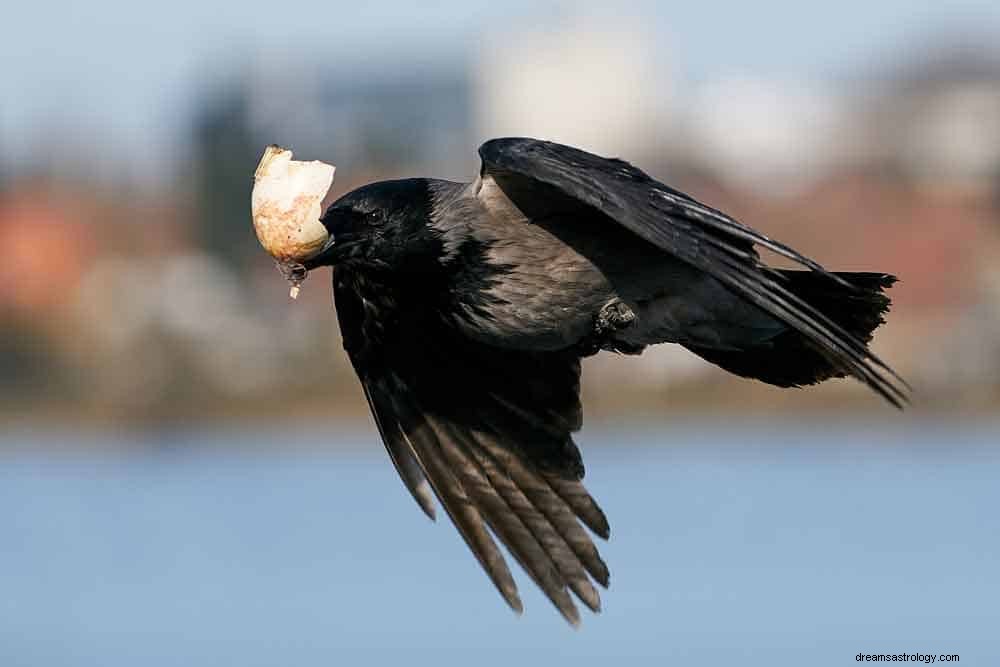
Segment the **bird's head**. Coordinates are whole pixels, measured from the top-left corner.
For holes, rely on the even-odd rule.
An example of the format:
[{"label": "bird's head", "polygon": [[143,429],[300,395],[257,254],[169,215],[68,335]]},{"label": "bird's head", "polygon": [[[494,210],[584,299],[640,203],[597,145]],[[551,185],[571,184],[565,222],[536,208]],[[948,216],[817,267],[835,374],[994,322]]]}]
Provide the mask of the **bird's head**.
[{"label": "bird's head", "polygon": [[350,261],[366,263],[373,268],[387,268],[403,272],[414,267],[414,261],[434,255],[440,244],[437,236],[428,230],[431,205],[431,198],[427,179],[403,179],[371,183],[344,195],[329,206],[321,220],[330,237],[326,250],[306,263],[307,267]]},{"label": "bird's head", "polygon": [[331,204],[320,219],[327,237],[320,251],[300,261],[294,268],[299,272],[288,279],[300,281],[311,270],[322,266],[345,265],[362,266],[372,275],[393,276],[393,280],[439,273],[442,267],[443,244],[439,234],[430,227],[431,196],[427,179],[404,179],[371,183],[346,194]]},{"label": "bird's head", "polygon": [[301,284],[312,269],[343,262],[362,262],[371,267],[406,272],[434,270],[441,251],[441,240],[428,226],[432,198],[427,179],[406,179],[373,183],[354,190],[328,205],[334,170],[333,166],[320,162],[302,162],[291,160],[292,152],[274,145],[267,147],[256,171],[252,199],[253,222],[260,243],[276,261],[279,269],[291,285],[290,295],[295,299]]}]

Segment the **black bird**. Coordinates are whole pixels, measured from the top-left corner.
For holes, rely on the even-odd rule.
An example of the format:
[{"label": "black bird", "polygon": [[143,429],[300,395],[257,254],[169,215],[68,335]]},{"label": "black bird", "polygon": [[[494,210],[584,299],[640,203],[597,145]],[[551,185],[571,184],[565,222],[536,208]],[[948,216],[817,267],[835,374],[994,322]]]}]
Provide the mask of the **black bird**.
[{"label": "black bird", "polygon": [[[854,376],[898,408],[906,401],[906,384],[866,347],[891,302],[882,292],[897,280],[884,273],[836,273],[683,193],[658,182],[627,162],[540,140],[505,137],[480,146],[481,171],[471,184],[423,178],[373,183],[352,191],[329,206],[321,220],[329,236],[324,248],[300,266],[284,268],[300,281],[304,271],[331,264],[336,307],[345,348],[360,380],[380,435],[405,485],[426,514],[433,519],[435,495],[507,603],[520,613],[522,606],[514,580],[492,536],[499,539],[571,624],[580,622],[571,593],[595,613],[601,606],[595,583],[607,588],[610,575],[589,534],[609,538],[609,521],[582,484],[585,469],[571,434],[581,428],[580,359],[604,350],[637,355],[651,344],[676,343],[730,372],[783,387],[809,385],[834,377]],[[758,246],[792,261],[805,270],[774,269],[760,261]]]}]

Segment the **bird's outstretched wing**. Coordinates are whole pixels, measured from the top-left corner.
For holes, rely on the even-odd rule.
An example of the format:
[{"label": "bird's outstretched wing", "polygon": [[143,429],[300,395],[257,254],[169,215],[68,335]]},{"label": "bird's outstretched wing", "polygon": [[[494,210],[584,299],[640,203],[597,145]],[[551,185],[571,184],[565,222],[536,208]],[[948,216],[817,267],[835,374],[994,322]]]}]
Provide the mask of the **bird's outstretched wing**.
[{"label": "bird's outstretched wing", "polygon": [[420,299],[405,302],[369,283],[364,275],[344,265],[334,270],[334,294],[344,345],[359,377],[382,438],[404,482],[424,510],[434,518],[428,484],[505,600],[519,613],[522,607],[514,580],[489,531],[499,538],[569,622],[575,625],[580,619],[569,590],[594,611],[600,610],[600,598],[591,580],[607,587],[610,573],[581,522],[604,539],[610,534],[606,517],[581,484],[583,465],[570,433],[579,429],[582,420],[579,396],[580,363],[576,354],[524,352],[494,348],[469,340],[439,321],[432,311],[415,305]]},{"label": "bird's outstretched wing", "polygon": [[835,281],[848,285],[814,261],[719,212],[649,177],[641,170],[621,160],[604,158],[556,143],[524,138],[493,139],[481,145],[482,175],[489,175],[517,206],[528,209],[537,202],[522,201],[525,197],[568,198],[597,212],[668,253],[713,276],[733,291],[805,336],[837,367],[854,376],[898,408],[907,400],[904,382],[861,341],[788,290],[781,273],[762,264],[754,246],[762,247]]}]

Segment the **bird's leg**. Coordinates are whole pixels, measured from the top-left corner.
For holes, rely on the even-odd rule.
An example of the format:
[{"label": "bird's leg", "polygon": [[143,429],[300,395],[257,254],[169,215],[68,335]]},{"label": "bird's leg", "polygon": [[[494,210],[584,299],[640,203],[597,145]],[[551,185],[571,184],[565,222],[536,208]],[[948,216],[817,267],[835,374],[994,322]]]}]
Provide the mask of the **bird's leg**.
[{"label": "bird's leg", "polygon": [[627,304],[619,299],[615,299],[603,307],[594,318],[594,325],[590,334],[579,342],[579,350],[582,356],[590,356],[597,353],[602,349],[607,349],[627,354],[639,354],[644,347],[630,344],[614,340],[614,335],[630,326],[636,320],[636,314]]}]

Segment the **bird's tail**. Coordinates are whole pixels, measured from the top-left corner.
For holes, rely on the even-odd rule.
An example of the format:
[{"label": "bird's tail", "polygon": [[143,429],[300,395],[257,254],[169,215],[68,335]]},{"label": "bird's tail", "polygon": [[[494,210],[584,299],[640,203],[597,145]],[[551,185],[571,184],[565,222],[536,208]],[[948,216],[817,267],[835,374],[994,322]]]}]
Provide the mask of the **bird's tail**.
[{"label": "bird's tail", "polygon": [[[890,274],[859,272],[839,272],[835,274],[852,285],[853,289],[832,281],[829,277],[809,271],[781,270],[788,290],[825,315],[853,336],[866,344],[871,340],[874,330],[884,322],[883,316],[889,309],[891,301],[883,292],[898,280]],[[847,373],[823,354],[803,335],[793,329],[789,329],[765,342],[738,350],[720,350],[687,345],[692,352],[732,373],[782,387],[809,385],[834,377],[844,377]]]}]

